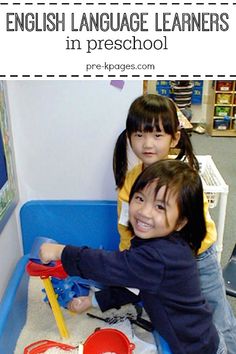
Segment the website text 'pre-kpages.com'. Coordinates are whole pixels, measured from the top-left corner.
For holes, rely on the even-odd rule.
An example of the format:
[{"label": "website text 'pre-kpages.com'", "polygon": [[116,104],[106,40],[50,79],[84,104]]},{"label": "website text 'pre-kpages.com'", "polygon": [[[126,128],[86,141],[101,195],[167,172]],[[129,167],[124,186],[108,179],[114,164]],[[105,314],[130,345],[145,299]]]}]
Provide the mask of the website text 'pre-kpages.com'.
[{"label": "website text 'pre-kpages.com'", "polygon": [[112,63],[104,62],[103,64],[95,63],[86,64],[86,72],[97,70],[106,71],[110,71],[108,72],[115,71],[120,71],[122,72],[131,70],[132,71],[136,70],[138,71],[147,70],[154,71],[155,69],[155,65],[153,64],[130,64]]}]

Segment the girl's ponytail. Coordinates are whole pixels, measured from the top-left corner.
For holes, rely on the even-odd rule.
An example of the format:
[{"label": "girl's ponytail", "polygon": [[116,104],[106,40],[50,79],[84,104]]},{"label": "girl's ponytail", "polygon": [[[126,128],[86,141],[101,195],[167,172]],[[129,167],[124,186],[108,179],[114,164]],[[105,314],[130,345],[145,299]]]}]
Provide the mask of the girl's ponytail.
[{"label": "girl's ponytail", "polygon": [[119,188],[119,189],[123,186],[125,179],[128,167],[127,148],[127,139],[126,128],[119,136],[116,142],[113,155],[113,171],[116,184],[117,188]]},{"label": "girl's ponytail", "polygon": [[178,160],[182,159],[184,156],[184,159],[186,159],[191,167],[198,171],[199,169],[199,164],[197,159],[195,155],[194,156],[193,147],[191,141],[188,134],[184,128],[181,128],[180,131],[181,135],[179,141],[179,142],[176,147],[176,148],[180,149],[180,151],[177,157]]}]

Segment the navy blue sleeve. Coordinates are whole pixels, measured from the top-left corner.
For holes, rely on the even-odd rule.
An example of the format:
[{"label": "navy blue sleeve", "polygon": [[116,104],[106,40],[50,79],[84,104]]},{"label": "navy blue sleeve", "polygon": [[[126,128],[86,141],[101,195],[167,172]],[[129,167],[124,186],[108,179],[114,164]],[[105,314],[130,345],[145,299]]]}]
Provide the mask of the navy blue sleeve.
[{"label": "navy blue sleeve", "polygon": [[63,251],[61,260],[64,268],[67,273],[72,276],[76,275],[81,277],[95,280],[109,286],[113,286],[132,287],[151,292],[156,292],[160,286],[164,273],[165,267],[157,251],[150,247],[141,247],[122,252],[118,251],[108,251],[83,247],[66,246]]}]

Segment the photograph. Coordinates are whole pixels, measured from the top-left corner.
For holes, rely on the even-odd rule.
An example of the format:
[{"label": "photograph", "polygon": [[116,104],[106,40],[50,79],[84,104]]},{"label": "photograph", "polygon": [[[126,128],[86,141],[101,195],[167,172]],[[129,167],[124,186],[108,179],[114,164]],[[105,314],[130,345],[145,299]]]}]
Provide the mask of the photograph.
[{"label": "photograph", "polygon": [[130,80],[116,77],[109,79],[84,80],[76,79],[13,79],[0,81],[0,268],[2,272],[0,287],[0,353],[5,354],[61,353],[94,354],[236,354],[236,249],[235,240],[236,226],[234,222],[236,155],[236,80],[174,80],[170,79]]}]

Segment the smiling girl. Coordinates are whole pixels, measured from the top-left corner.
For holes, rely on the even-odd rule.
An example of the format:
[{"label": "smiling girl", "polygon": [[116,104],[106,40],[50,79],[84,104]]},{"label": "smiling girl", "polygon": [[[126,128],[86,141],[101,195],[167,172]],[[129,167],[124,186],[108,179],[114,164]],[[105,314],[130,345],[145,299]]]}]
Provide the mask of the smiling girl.
[{"label": "smiling girl", "polygon": [[136,180],[131,190],[130,197],[129,218],[134,234],[129,251],[108,251],[97,249],[50,244],[46,243],[41,246],[40,257],[43,263],[61,259],[65,271],[72,276],[76,275],[98,281],[108,286],[131,287],[138,288],[143,305],[155,329],[154,334],[162,336],[168,343],[173,354],[226,354],[225,344],[219,336],[212,320],[212,315],[207,303],[201,292],[198,271],[194,255],[198,250],[205,235],[206,229],[203,208],[203,192],[201,180],[197,172],[191,168],[184,162],[172,160],[162,160],[147,167]]}]

